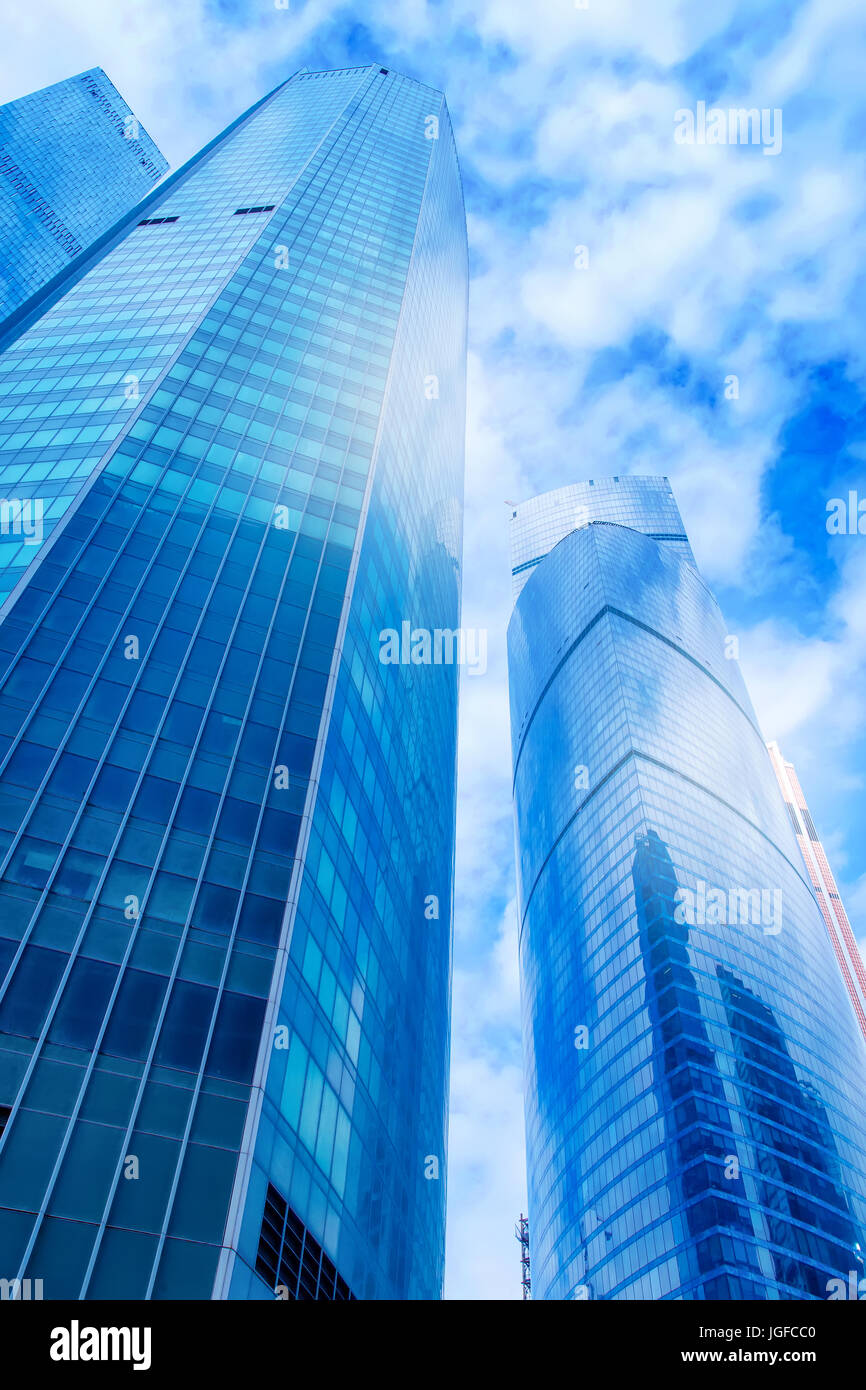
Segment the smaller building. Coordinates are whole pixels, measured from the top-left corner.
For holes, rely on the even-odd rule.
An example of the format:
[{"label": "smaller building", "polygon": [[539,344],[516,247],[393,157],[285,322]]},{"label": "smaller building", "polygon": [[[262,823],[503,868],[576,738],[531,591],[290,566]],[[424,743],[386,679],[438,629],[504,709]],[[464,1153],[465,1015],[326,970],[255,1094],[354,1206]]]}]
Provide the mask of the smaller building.
[{"label": "smaller building", "polygon": [[4,248],[0,272],[0,333],[10,315],[109,228],[156,184],[169,165],[102,68],[94,68],[0,106],[0,243]]},{"label": "smaller building", "polygon": [[784,758],[777,742],[770,742],[768,747],[773,767],[791,819],[801,853],[815,891],[834,951],[861,1030],[866,1038],[866,970],[823,846],[818,836],[793,764]]}]

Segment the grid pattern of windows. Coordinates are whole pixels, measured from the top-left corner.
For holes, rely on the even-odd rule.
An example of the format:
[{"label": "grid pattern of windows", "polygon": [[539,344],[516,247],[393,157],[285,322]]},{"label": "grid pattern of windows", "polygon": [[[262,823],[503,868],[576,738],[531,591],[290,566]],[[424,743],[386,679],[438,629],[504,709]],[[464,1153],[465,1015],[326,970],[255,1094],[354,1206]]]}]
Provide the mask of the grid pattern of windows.
[{"label": "grid pattern of windows", "polygon": [[[98,382],[53,381],[44,433],[8,438],[4,469],[54,467],[56,414],[88,433],[89,461],[65,446],[57,465],[74,503],[5,606],[0,631],[0,1100],[12,1113],[0,1141],[0,1242],[8,1261],[45,1279],[45,1297],[209,1297],[220,1260],[231,1270],[236,1248],[226,1215],[237,1207],[254,1223],[244,1296],[262,1296],[254,1263],[265,1193],[237,1163],[246,1127],[268,1127],[259,1106],[265,1073],[280,1072],[277,1126],[299,1161],[296,1175],[276,1153],[272,1128],[255,1148],[263,1177],[272,1170],[305,1225],[333,1261],[345,1222],[367,1292],[441,1279],[442,1214],[438,1195],[404,1250],[392,1224],[370,1234],[368,1189],[376,1180],[380,1134],[389,1134],[400,1190],[415,1182],[418,1096],[437,1112],[432,1144],[443,1146],[450,918],[435,946],[435,981],[372,915],[363,935],[357,905],[342,899],[321,855],[301,866],[318,775],[327,781],[320,731],[378,438],[418,477],[403,479],[407,518],[369,511],[374,537],[450,534],[431,507],[463,480],[459,443],[435,492],[441,449],[462,440],[465,249],[460,241],[420,247],[423,227],[442,224],[427,183],[432,157],[447,170],[449,219],[462,219],[453,143],[425,139],[424,117],[442,98],[415,83],[370,68],[292,78],[150,206],[168,225],[129,228],[0,359],[0,418],[50,364],[98,375]],[[441,280],[456,287],[435,321],[455,315],[441,369],[452,399],[416,457],[402,452],[420,425],[383,412],[386,382],[420,363],[396,334],[407,295],[427,312]],[[425,1047],[379,1075],[364,1098],[352,1075],[362,1040],[382,1026],[373,1006],[387,944],[390,991],[415,991],[406,1012],[425,1019]],[[290,883],[315,877],[318,936],[329,912],[344,933],[337,958],[291,932]],[[130,408],[116,402],[119,360],[146,386]],[[374,904],[391,846],[361,861]],[[278,1009],[292,1042],[270,1053],[270,1023]],[[303,944],[302,975],[283,975],[289,940]],[[287,1059],[302,1069],[299,1111],[285,1076]],[[453,821],[445,817],[439,853],[453,854]],[[236,207],[274,205],[261,217],[235,217]],[[456,704],[456,670],[447,679],[449,720]],[[440,750],[453,761],[455,724]]]},{"label": "grid pattern of windows", "polygon": [[509,666],[518,857],[533,1294],[542,1298],[823,1298],[829,1279],[862,1272],[866,1184],[866,1108],[861,1081],[866,1054],[738,667],[725,653],[726,628],[715,601],[680,541],[654,539],[658,481],[634,478],[633,499],[647,489],[646,525],[595,519],[570,532],[534,568],[517,600],[509,629]]},{"label": "grid pattern of windows", "polygon": [[269,1183],[255,1270],[279,1296],[289,1301],[345,1301],[355,1297],[319,1244],[278,1191]]},{"label": "grid pattern of windows", "polygon": [[166,170],[168,164],[103,71],[96,68],[0,106],[0,241],[4,247],[0,272],[0,331],[3,320],[144,196]]},{"label": "grid pattern of windows", "polygon": [[[418,224],[391,222],[408,274],[337,676],[276,1023],[288,1030],[289,1047],[274,1051],[267,1079],[232,1295],[249,1296],[267,1177],[270,1172],[361,1299],[441,1297],[444,1260],[445,1165],[458,669],[453,665],[405,667],[380,663],[380,633],[409,617],[415,626],[453,628],[459,624],[467,275],[465,220],[453,136],[442,96],[391,75],[376,75],[384,89],[397,84],[405,122],[388,140],[387,176],[394,200],[426,188]],[[424,138],[429,113],[438,114],[439,139]],[[438,918],[424,916],[429,894],[438,900]],[[438,1162],[438,1178],[427,1178],[429,1155]],[[438,398],[424,388],[432,374],[438,381]]]},{"label": "grid pattern of windows", "polygon": [[[265,240],[276,211],[265,219],[234,217],[234,211],[253,192],[267,195],[268,203],[285,199],[312,154],[364,81],[364,70],[338,72],[308,100],[309,85],[302,76],[283,85],[202,158],[158,192],[152,210],[160,225],[139,226],[133,212],[125,236],[0,355],[0,466],[5,494],[40,505],[41,525],[25,536],[22,523],[0,530],[0,599],[6,596],[40,556],[41,548],[89,478],[100,470],[138,420],[171,361],[201,333],[201,321],[253,253],[260,273],[252,286],[243,285],[240,311],[257,315],[256,328],[272,320],[274,307],[286,295],[280,334],[299,316],[310,322],[321,313],[314,276],[301,264],[309,245],[303,232],[294,244],[295,262],[276,268],[278,236]],[[290,352],[284,374],[274,370],[283,339],[258,333],[257,341],[269,341],[267,370],[254,371],[260,400],[266,380],[271,380],[266,429],[284,407],[280,393],[305,366]],[[206,412],[189,426],[202,452],[236,382]],[[276,441],[284,449],[295,444],[284,431],[307,424],[305,412],[291,412]],[[216,383],[213,352],[193,387]],[[253,402],[242,396],[231,422],[253,414]],[[326,419],[334,402],[325,386]],[[192,406],[181,407],[187,423]],[[252,302],[257,290],[265,306]]]},{"label": "grid pattern of windows", "polygon": [[513,597],[515,601],[536,565],[572,530],[594,522],[614,523],[670,540],[678,540],[684,556],[692,560],[690,547],[667,479],[625,476],[590,480],[568,485],[521,503],[512,513],[511,534]]}]

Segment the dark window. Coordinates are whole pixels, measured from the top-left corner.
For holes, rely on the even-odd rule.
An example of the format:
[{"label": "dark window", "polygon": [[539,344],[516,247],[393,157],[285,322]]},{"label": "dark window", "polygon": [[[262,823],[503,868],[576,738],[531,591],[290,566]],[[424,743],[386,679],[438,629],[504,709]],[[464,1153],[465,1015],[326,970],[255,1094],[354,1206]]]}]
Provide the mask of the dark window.
[{"label": "dark window", "polygon": [[129,805],[132,798],[137,778],[135,772],[106,763],[101,771],[90,797],[91,804],[106,809],[122,813]]},{"label": "dark window", "polygon": [[210,1074],[228,1080],[249,1084],[252,1080],[256,1056],[260,1042],[265,1009],[265,1000],[225,991],[220,1004],[209,1055],[205,1070]]},{"label": "dark window", "polygon": [[247,207],[236,209],[235,215],[241,215],[261,213],[274,210],[275,205],[259,205],[255,206]]},{"label": "dark window", "polygon": [[81,956],[74,964],[49,1031],[50,1041],[88,1050],[92,1049],[98,1035],[117,973],[117,966]]},{"label": "dark window", "polygon": [[108,1054],[139,1060],[146,1059],[167,982],[166,977],[135,969],[127,969],[121,982],[110,1022],[101,1049]]},{"label": "dark window", "polygon": [[222,839],[229,840],[245,848],[250,847],[255,832],[259,809],[251,803],[231,797],[226,797],[220,816],[217,834]]},{"label": "dark window", "polygon": [[5,1128],[11,1112],[11,1108],[6,1106],[0,1106],[0,1134],[1,1136]]},{"label": "dark window", "polygon": [[231,931],[240,894],[237,890],[220,885],[202,882],[192,919],[193,926],[212,932],[228,935]]},{"label": "dark window", "polygon": [[355,1296],[318,1243],[276,1188],[269,1184],[266,1199],[256,1263],[256,1271],[275,1292],[279,1288],[287,1292],[283,1295],[291,1301],[338,1300],[354,1300]]},{"label": "dark window", "polygon": [[16,785],[33,789],[39,785],[53,756],[51,748],[43,748],[26,741],[22,740],[17,749],[10,759],[4,772],[4,779]]},{"label": "dark window", "polygon": [[286,812],[269,809],[263,814],[258,841],[259,848],[276,854],[291,855],[297,842],[300,825],[300,817]]},{"label": "dark window", "polygon": [[180,980],[176,980],[162,1028],[155,1058],[159,1064],[196,1072],[200,1066],[217,992],[213,988]]},{"label": "dark window", "polygon": [[255,941],[264,944],[276,944],[279,938],[284,908],[282,900],[264,897],[247,891],[244,895],[238,926],[238,936],[243,939]]},{"label": "dark window", "polygon": [[38,1037],[50,1004],[67,961],[65,954],[42,947],[28,946],[21,956],[0,1008],[0,1031],[27,1037]]},{"label": "dark window", "polygon": [[178,221],[178,216],[170,216],[166,217],[160,217],[145,219],[141,220],[138,224],[140,226],[146,226],[159,225],[169,223],[173,223]]},{"label": "dark window", "polygon": [[[18,944],[16,940],[5,938],[0,938],[0,983],[4,979],[10,964],[17,950]],[[252,939],[259,939],[257,936]]]},{"label": "dark window", "polygon": [[220,798],[214,793],[201,789],[188,786],[183,793],[174,823],[179,828],[200,833],[204,835],[208,834],[213,823]]},{"label": "dark window", "polygon": [[177,788],[175,784],[147,773],[142,780],[134,808],[134,815],[140,819],[154,822],[158,825],[166,825],[177,795]]},{"label": "dark window", "polygon": [[67,752],[61,755],[55,767],[48,789],[51,793],[75,800],[79,799],[88,785],[97,766],[95,761]]}]

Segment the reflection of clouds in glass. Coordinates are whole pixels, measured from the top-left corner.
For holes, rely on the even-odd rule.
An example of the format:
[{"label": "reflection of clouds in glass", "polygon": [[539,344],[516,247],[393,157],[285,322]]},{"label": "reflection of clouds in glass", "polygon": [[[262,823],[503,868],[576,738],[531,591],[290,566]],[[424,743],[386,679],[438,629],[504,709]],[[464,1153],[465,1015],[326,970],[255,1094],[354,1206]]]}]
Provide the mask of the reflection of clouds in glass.
[{"label": "reflection of clouds in glass", "polygon": [[[535,565],[517,600],[509,629],[509,668],[515,777],[527,1088],[527,1133],[534,1292],[563,1299],[585,1284],[597,1298],[818,1296],[840,1260],[848,1270],[866,1200],[866,1171],[856,1149],[866,1116],[850,1071],[864,1050],[737,665],[725,659],[726,630],[718,607],[683,544],[605,519],[569,532]],[[821,1214],[822,1179],[811,1181],[808,1161],[777,1163],[768,1126],[742,1137],[739,1110],[784,1104],[770,1033],[724,1015],[717,971],[728,970],[757,998],[770,1001],[780,1037],[824,1099],[827,1143],[839,1157],[828,1199],[836,1215]],[[785,902],[781,931],[763,932],[739,916],[706,914],[690,928],[674,918],[675,889],[705,883],[740,902],[745,885]],[[788,1125],[803,1119],[802,1090],[791,1090]],[[569,1034],[578,1024],[588,1030],[590,1046],[575,1052]],[[752,1098],[739,1096],[746,1079],[739,1058],[750,1058]],[[739,1175],[733,1187],[722,1161],[733,1153]],[[826,1029],[828,1009],[846,1036]],[[777,1171],[778,1194],[764,1175]]]}]

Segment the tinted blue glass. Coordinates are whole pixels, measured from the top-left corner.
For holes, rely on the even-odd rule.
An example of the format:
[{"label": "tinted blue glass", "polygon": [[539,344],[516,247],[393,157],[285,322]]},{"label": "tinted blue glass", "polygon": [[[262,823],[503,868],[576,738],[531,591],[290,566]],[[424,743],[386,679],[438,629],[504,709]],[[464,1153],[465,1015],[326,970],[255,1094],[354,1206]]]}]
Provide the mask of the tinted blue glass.
[{"label": "tinted blue glass", "polygon": [[[255,1267],[268,1183],[273,1177],[331,1266],[346,1265],[359,1297],[438,1296],[442,1279],[457,666],[402,669],[379,663],[379,630],[404,619],[450,629],[459,621],[466,286],[465,226],[453,138],[441,94],[375,67],[295,76],[150,197],[147,220],[133,215],[41,301],[43,312],[0,353],[0,471],[45,495],[45,533],[30,546],[17,534],[0,537],[0,729],[1,904],[6,935],[24,942],[0,999],[0,1071],[13,1112],[0,1139],[0,1200],[34,1217],[18,1267],[32,1271],[45,1221],[62,1208],[81,1222],[88,1247],[79,1294],[109,1290],[113,1261],[147,1260],[146,1271],[118,1273],[118,1288],[140,1297],[274,1297]],[[84,1124],[113,1130],[106,1158],[75,1183],[95,1135]],[[37,1171],[19,1170],[20,1135],[43,1146]],[[416,787],[436,785],[435,810],[418,814]],[[442,903],[434,926],[423,917],[427,893]],[[141,1166],[138,1182],[122,1172],[129,1157]]]},{"label": "tinted blue glass", "polygon": [[117,973],[116,967],[105,962],[79,957],[74,963],[59,1004],[54,1014],[48,1036],[50,1041],[86,1049],[92,1049],[98,1036]]},{"label": "tinted blue glass", "polygon": [[103,1043],[103,1050],[108,1054],[142,1060],[147,1056],[167,982],[165,977],[130,968],[124,972]]},{"label": "tinted blue glass", "polygon": [[533,1296],[543,1298],[827,1299],[834,1280],[862,1274],[866,1183],[866,1111],[862,1094],[863,1043],[719,609],[697,569],[665,479],[627,478],[577,484],[518,507],[513,519],[516,605],[508,632],[518,857]]},{"label": "tinted blue glass", "polygon": [[0,272],[0,333],[6,318],[143,197],[169,166],[102,69],[96,68],[0,106],[0,241],[4,247]]},{"label": "tinted blue glass", "polygon": [[220,1004],[213,1040],[208,1057],[207,1068],[210,1074],[239,1082],[251,1082],[259,1044],[266,1001],[229,993],[225,993]]},{"label": "tinted blue glass", "polygon": [[7,985],[0,1008],[0,1029],[6,1032],[23,1036],[38,1037],[51,1000],[62,973],[65,962],[60,953],[29,945],[23,953]]},{"label": "tinted blue glass", "polygon": [[[461,188],[447,109],[438,94],[407,84],[403,122],[391,143],[410,201],[426,186],[419,221],[395,241],[409,267],[342,647],[327,735],[321,747],[319,782],[275,1024],[285,1027],[285,1049],[274,1048],[266,1081],[246,1208],[241,1217],[231,1296],[263,1296],[254,1271],[268,1177],[278,1186],[313,1237],[320,1241],[357,1297],[439,1297],[443,1271],[449,1008],[457,692],[455,665],[394,666],[380,662],[380,633],[410,617],[416,627],[454,629],[459,623],[467,263]],[[285,751],[306,775],[313,745],[298,737]],[[342,578],[329,574],[317,608],[328,618]],[[439,119],[439,139],[418,142],[431,113]],[[428,894],[441,904],[437,921],[424,916]],[[439,396],[427,388],[432,373]]]}]

